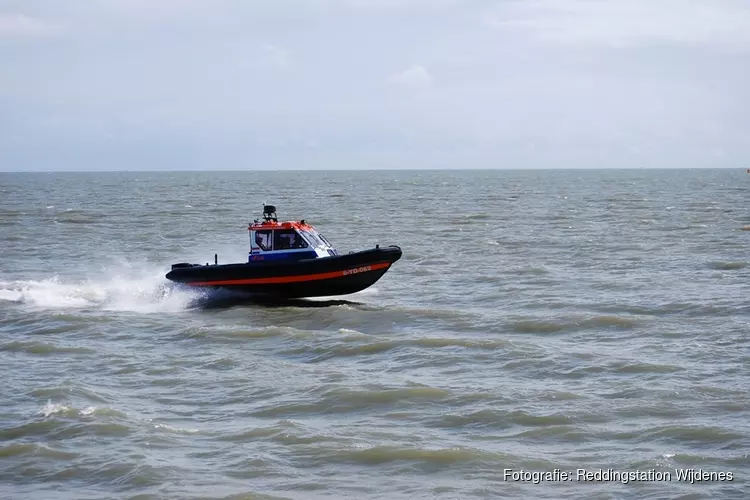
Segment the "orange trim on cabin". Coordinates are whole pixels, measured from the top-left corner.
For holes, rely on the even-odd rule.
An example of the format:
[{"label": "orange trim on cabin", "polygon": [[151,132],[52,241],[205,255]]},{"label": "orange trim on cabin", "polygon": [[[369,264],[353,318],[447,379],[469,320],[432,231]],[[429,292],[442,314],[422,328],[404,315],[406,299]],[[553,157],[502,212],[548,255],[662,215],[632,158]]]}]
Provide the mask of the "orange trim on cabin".
[{"label": "orange trim on cabin", "polygon": [[269,221],[271,222],[262,222],[250,224],[248,227],[248,230],[263,230],[286,229],[297,229],[313,230],[315,229],[309,224],[293,221],[275,222]]},{"label": "orange trim on cabin", "polygon": [[311,281],[334,278],[360,273],[373,271],[389,267],[393,263],[387,262],[383,262],[366,266],[361,266],[344,270],[317,274],[266,278],[257,278],[196,282],[188,282],[187,285],[196,286],[247,285],[248,284],[275,284]]}]

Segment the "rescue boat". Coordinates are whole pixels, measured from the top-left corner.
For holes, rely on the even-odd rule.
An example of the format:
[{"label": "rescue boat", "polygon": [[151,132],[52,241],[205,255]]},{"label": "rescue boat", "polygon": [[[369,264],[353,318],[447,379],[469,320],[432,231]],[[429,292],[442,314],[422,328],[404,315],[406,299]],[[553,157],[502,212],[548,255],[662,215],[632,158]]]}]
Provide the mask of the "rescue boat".
[{"label": "rescue boat", "polygon": [[220,288],[238,291],[266,298],[301,298],[346,295],[364,290],[379,280],[402,255],[401,247],[393,245],[340,254],[320,232],[304,220],[279,222],[274,205],[264,205],[262,220],[256,220],[248,226],[250,241],[250,250],[247,263],[218,264],[218,255],[214,254],[214,264],[201,264],[181,263],[173,264],[166,278],[171,281],[198,288]]}]

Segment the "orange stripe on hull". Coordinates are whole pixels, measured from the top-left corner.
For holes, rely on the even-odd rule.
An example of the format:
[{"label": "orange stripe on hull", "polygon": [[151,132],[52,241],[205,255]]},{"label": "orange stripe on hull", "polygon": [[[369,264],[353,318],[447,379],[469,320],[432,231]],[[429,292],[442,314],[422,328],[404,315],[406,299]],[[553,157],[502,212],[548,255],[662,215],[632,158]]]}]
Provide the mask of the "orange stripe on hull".
[{"label": "orange stripe on hull", "polygon": [[306,275],[265,278],[255,278],[197,282],[185,283],[192,286],[211,286],[234,285],[265,284],[273,284],[290,283],[311,281],[335,278],[356,274],[373,271],[389,267],[391,265],[390,261],[381,263],[338,271]]}]

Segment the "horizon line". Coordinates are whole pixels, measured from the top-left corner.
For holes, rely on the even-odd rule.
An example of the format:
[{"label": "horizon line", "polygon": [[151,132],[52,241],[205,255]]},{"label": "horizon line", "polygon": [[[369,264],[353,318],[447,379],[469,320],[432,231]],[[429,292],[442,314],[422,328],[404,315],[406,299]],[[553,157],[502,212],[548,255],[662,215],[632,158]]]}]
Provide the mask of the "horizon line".
[{"label": "horizon line", "polygon": [[218,173],[235,172],[345,172],[412,171],[444,171],[459,172],[482,171],[568,171],[591,170],[719,170],[747,170],[748,167],[701,166],[697,167],[668,167],[663,167],[487,167],[465,168],[438,168],[434,167],[424,168],[390,168],[386,167],[380,168],[284,168],[230,169],[70,169],[48,170],[0,170],[0,174],[5,173],[27,173],[31,174],[42,173],[168,173],[201,173],[214,172]]}]

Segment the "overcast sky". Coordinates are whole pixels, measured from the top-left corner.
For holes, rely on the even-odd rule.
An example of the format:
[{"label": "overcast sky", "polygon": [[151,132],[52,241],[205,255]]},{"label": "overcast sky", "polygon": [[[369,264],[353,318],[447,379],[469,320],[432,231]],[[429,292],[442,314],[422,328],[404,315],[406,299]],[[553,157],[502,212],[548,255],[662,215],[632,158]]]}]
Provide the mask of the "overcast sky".
[{"label": "overcast sky", "polygon": [[375,168],[750,167],[750,0],[311,0],[0,0],[0,170]]}]

